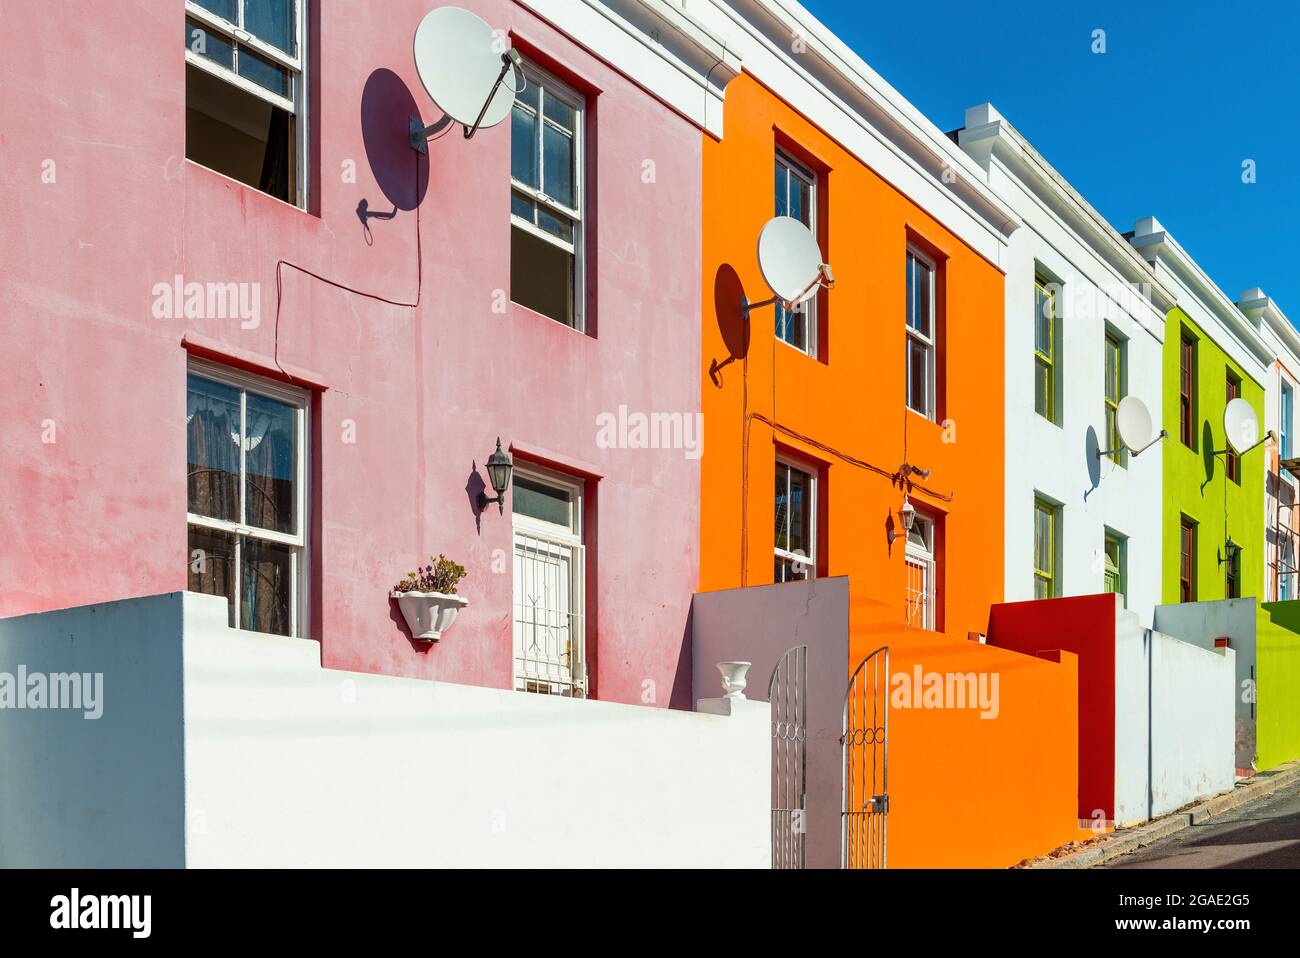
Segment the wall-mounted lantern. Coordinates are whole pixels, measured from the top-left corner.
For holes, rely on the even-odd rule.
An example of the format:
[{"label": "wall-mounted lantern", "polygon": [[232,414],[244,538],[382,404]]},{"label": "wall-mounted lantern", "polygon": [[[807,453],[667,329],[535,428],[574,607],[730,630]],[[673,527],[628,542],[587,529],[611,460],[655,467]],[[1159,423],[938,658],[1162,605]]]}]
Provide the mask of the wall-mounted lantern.
[{"label": "wall-mounted lantern", "polygon": [[903,503],[899,510],[898,517],[902,531],[890,530],[889,536],[891,545],[897,538],[904,538],[909,535],[914,525],[915,509],[910,502],[909,498],[905,495]]},{"label": "wall-mounted lantern", "polygon": [[504,496],[509,486],[513,465],[511,458],[503,451],[500,438],[498,437],[495,451],[490,456],[486,462],[486,466],[493,491],[498,494],[493,498],[489,498],[484,492],[480,491],[478,498],[478,506],[481,513],[489,504],[498,503],[500,513],[504,513]]}]

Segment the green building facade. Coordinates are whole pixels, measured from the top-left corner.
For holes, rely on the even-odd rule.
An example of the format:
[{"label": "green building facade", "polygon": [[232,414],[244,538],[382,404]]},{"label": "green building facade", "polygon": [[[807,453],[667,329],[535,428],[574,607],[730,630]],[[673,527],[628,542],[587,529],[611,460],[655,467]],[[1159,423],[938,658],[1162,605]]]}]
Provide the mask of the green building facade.
[{"label": "green building facade", "polygon": [[1180,307],[1174,307],[1167,315],[1163,356],[1163,424],[1169,435],[1164,446],[1162,557],[1162,602],[1171,603],[1262,595],[1265,557],[1265,448],[1262,444],[1241,456],[1228,453],[1223,421],[1225,407],[1235,392],[1254,408],[1263,438],[1265,389]]}]

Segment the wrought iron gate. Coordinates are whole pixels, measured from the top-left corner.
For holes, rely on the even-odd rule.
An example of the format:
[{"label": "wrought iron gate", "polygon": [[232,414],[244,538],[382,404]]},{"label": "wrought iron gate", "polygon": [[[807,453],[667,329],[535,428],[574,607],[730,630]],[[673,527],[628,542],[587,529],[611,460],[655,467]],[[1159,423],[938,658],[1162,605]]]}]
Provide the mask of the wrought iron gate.
[{"label": "wrought iron gate", "polygon": [[883,646],[865,657],[852,674],[845,695],[841,742],[843,757],[841,867],[855,869],[885,868],[886,863],[886,826],[889,803],[887,787],[889,646]]},{"label": "wrought iron gate", "polygon": [[806,687],[807,645],[790,648],[778,661],[771,674],[768,689],[768,700],[771,708],[772,752],[771,864],[774,869],[802,869],[805,861],[807,715]]}]

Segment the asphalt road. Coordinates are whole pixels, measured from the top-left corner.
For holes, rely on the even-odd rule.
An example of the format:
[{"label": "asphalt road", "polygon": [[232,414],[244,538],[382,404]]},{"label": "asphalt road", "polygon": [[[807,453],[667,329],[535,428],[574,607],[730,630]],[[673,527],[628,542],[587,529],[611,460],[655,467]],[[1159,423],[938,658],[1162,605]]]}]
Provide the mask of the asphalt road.
[{"label": "asphalt road", "polygon": [[1199,824],[1187,828],[1101,867],[1114,868],[1267,869],[1280,868],[1300,868],[1300,789],[1293,785]]}]

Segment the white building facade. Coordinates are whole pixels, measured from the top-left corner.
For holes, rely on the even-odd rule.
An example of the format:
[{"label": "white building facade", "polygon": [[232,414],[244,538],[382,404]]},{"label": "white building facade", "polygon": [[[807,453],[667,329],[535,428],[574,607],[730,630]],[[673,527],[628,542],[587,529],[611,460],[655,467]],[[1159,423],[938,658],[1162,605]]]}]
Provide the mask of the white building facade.
[{"label": "white building facade", "polygon": [[1025,226],[1011,236],[1005,263],[1006,474],[1005,601],[1117,591],[1147,627],[1160,598],[1162,463],[1158,445],[1139,456],[1123,451],[1108,455],[1117,445],[1113,420],[1118,402],[1130,394],[1142,400],[1159,430],[1164,316],[1175,300],[1141,256],[1076,192],[989,103],[969,109],[957,141],[984,168],[991,189],[1013,209]]}]

